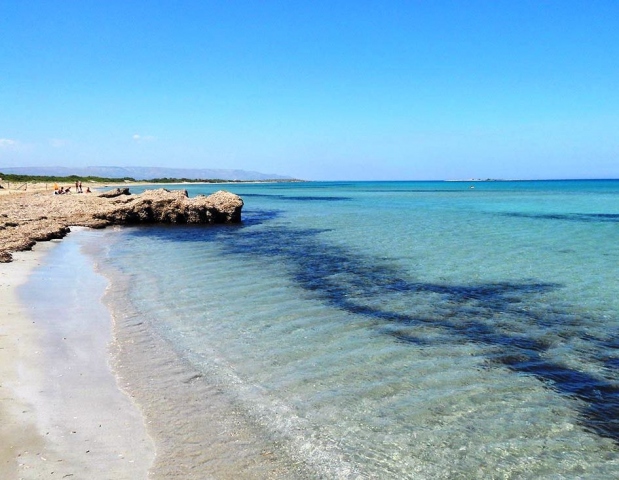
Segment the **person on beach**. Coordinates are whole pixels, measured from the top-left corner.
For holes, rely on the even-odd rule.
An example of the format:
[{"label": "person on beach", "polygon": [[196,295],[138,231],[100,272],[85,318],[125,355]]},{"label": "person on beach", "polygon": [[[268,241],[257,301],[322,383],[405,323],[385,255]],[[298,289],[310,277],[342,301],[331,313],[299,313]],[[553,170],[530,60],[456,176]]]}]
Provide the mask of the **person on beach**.
[{"label": "person on beach", "polygon": [[79,180],[77,192],[79,193],[83,193],[82,186],[82,182],[80,181]]},{"label": "person on beach", "polygon": [[86,192],[87,193],[91,193],[91,191],[89,187],[87,187]]}]

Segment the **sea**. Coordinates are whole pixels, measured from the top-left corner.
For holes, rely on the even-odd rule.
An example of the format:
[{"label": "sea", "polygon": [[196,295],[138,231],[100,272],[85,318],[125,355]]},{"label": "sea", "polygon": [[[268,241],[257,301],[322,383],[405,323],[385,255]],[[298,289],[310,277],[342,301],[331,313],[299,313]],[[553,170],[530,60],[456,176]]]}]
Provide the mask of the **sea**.
[{"label": "sea", "polygon": [[109,283],[104,299],[114,317],[115,336],[114,365],[123,387],[141,408],[159,448],[154,470],[163,478],[428,479],[619,479],[619,180],[568,180],[562,181],[372,182],[316,182],[166,185],[168,189],[186,189],[190,197],[223,189],[239,194],[245,203],[240,225],[119,227],[75,233],[75,241]]}]

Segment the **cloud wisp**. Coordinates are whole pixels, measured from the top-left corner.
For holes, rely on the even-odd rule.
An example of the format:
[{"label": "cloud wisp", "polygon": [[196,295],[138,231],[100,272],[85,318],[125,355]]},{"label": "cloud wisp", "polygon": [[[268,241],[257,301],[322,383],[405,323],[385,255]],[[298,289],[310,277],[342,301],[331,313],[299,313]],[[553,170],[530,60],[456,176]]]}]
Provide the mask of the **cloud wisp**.
[{"label": "cloud wisp", "polygon": [[49,142],[50,146],[54,148],[62,148],[68,145],[68,141],[63,139],[53,138],[55,139],[50,139]]},{"label": "cloud wisp", "polygon": [[0,138],[0,149],[13,149],[17,148],[18,144],[16,140],[4,138]]},{"label": "cloud wisp", "polygon": [[144,135],[134,134],[132,137],[133,141],[137,143],[143,143],[152,142],[156,140],[156,137],[149,135]]}]

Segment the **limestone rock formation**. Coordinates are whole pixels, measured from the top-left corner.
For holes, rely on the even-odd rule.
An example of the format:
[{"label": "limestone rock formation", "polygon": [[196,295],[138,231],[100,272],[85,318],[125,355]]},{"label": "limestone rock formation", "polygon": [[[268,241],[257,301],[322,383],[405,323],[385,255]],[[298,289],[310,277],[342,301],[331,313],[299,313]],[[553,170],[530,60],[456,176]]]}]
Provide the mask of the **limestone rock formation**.
[{"label": "limestone rock formation", "polygon": [[201,195],[194,198],[189,198],[186,190],[178,191],[171,191],[164,189],[146,191],[140,195],[117,198],[108,208],[95,214],[94,218],[101,219],[113,224],[157,223],[204,224],[229,223],[240,222],[243,203],[242,199],[238,196],[229,192],[219,191],[208,196]]},{"label": "limestone rock formation", "polygon": [[97,196],[104,198],[114,198],[123,195],[130,195],[130,190],[127,186],[123,188],[118,188],[100,194]]},{"label": "limestone rock formation", "polygon": [[64,237],[70,230],[70,226],[85,226],[93,228],[101,228],[115,224],[164,223],[175,224],[203,224],[236,223],[240,222],[243,202],[239,196],[225,191],[219,191],[208,196],[188,197],[187,191],[170,191],[165,189],[149,190],[137,195],[130,194],[123,189],[116,189],[110,194],[94,195],[86,194],[56,195],[46,192],[16,194],[0,196],[0,263],[12,261],[11,252],[31,249],[36,242]]},{"label": "limestone rock formation", "polygon": [[183,221],[186,206],[182,201],[187,198],[186,192],[176,191],[170,191],[163,189],[151,191],[146,191],[140,195],[123,198],[118,198],[109,204],[109,208],[95,214],[95,218],[101,219],[114,224],[156,223],[188,223]]}]

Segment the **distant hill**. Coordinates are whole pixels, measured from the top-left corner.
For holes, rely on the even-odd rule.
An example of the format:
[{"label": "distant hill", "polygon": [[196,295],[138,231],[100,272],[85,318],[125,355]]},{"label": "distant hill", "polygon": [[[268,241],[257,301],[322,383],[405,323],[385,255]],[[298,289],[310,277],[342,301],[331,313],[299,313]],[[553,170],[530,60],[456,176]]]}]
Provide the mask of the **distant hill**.
[{"label": "distant hill", "polygon": [[0,172],[10,174],[64,177],[74,175],[86,177],[90,176],[110,178],[120,178],[129,177],[138,180],[146,180],[160,178],[212,179],[231,180],[292,180],[292,177],[273,174],[268,174],[252,171],[229,169],[193,169],[150,167],[127,167],[105,166],[73,167],[64,167],[55,166],[51,167],[0,167]]}]

